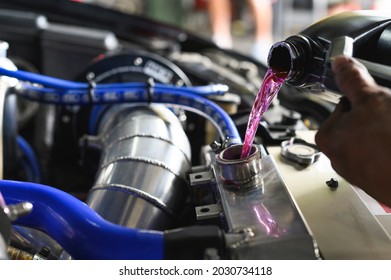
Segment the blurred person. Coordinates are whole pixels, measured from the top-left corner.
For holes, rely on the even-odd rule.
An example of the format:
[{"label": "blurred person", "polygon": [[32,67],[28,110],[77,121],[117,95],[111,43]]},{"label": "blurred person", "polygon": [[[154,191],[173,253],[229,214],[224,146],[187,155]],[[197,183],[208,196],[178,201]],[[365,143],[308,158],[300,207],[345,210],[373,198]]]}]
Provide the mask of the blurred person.
[{"label": "blurred person", "polygon": [[362,6],[359,0],[329,0],[328,3],[328,16],[347,11],[358,10],[362,8]]},{"label": "blurred person", "polygon": [[[273,15],[273,9],[272,4],[277,0],[248,0],[253,16],[255,30],[253,47],[252,48],[251,53],[254,58],[266,63],[267,56],[273,41],[273,33],[272,29]],[[212,35],[212,39],[219,47],[228,49],[233,47],[233,41],[231,33],[232,7],[231,0],[208,0],[208,11],[210,19]]]},{"label": "blurred person", "polygon": [[391,15],[391,1],[389,0],[374,0],[373,3],[373,9],[375,9],[383,12],[390,13]]},{"label": "blurred person", "polygon": [[320,127],[315,137],[315,141],[320,149],[330,160],[334,170],[352,184],[359,187],[375,199],[391,207],[391,170],[391,89],[378,85],[363,65],[353,58],[340,56],[333,61],[332,68],[336,82],[344,98],[325,122]]}]

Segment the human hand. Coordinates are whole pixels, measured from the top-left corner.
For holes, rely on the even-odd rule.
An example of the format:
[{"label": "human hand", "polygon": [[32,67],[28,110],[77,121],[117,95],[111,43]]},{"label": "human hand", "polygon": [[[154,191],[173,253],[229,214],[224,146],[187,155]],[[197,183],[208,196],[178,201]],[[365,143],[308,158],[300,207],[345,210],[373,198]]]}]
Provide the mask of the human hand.
[{"label": "human hand", "polygon": [[336,82],[344,96],[349,100],[351,106],[346,106],[346,102],[341,102],[337,105],[335,110],[321,126],[316,135],[315,140],[319,148],[330,160],[334,170],[352,184],[361,188],[374,198],[386,204],[391,205],[391,90],[377,85],[364,66],[355,59],[341,56],[334,60],[332,68]]}]

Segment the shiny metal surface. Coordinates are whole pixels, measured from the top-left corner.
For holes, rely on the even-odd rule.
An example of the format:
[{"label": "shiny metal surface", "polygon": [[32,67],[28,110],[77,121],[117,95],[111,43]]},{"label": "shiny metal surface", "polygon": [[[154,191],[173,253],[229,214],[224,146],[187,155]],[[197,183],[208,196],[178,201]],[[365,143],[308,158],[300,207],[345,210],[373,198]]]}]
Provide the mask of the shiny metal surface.
[{"label": "shiny metal surface", "polygon": [[148,106],[121,106],[111,108],[105,115],[101,123],[99,134],[103,148],[101,157],[100,166],[94,186],[91,190],[86,203],[107,220],[124,226],[145,229],[165,230],[169,227],[184,199],[187,193],[186,172],[191,168],[191,161],[190,144],[177,117],[167,108],[159,105],[152,105]]},{"label": "shiny metal surface", "polygon": [[222,151],[217,155],[216,160],[220,172],[219,174],[220,178],[223,182],[224,186],[234,188],[241,189],[249,187],[262,187],[262,179],[261,172],[262,168],[260,158],[261,160],[261,154],[259,148],[256,146],[252,146],[250,154],[247,158],[240,159],[241,150],[243,145],[235,145],[227,148]]},{"label": "shiny metal surface", "polygon": [[0,206],[0,260],[8,259],[7,250],[8,245],[9,245],[11,230],[11,223],[7,216],[4,212],[2,208]]},{"label": "shiny metal surface", "polygon": [[13,225],[12,230],[11,244],[16,248],[27,250],[32,255],[36,254],[40,252],[43,247],[50,249],[49,259],[59,259],[60,256],[66,253],[62,247],[58,243],[45,233],[41,231],[31,228],[20,226]]},{"label": "shiny metal surface", "polygon": [[216,175],[217,190],[222,204],[224,218],[227,226],[226,231],[236,237],[240,235],[239,240],[233,238],[229,243],[229,247],[233,258],[246,259],[254,258],[261,259],[314,259],[318,258],[317,247],[312,236],[295,204],[292,200],[290,195],[277,169],[273,158],[269,156],[263,156],[259,160],[262,167],[262,172],[256,176],[262,176],[264,185],[263,188],[254,188],[236,189],[228,188],[224,185],[224,181],[217,175],[221,173],[219,164],[214,163],[213,168]]},{"label": "shiny metal surface", "polygon": [[0,260],[5,260],[9,259],[7,252],[7,247],[8,247],[4,240],[2,236],[0,236]]},{"label": "shiny metal surface", "polygon": [[[17,80],[2,75],[0,78],[0,135],[1,133],[0,142],[0,179],[4,178],[5,162],[7,162],[7,168],[12,168],[16,163],[15,155],[16,147],[15,136],[16,138],[16,123],[13,117],[16,109],[16,100],[15,96],[9,97],[10,89],[16,85]],[[16,66],[11,60],[7,58],[8,43],[0,40],[0,67],[10,70],[17,70]]]}]

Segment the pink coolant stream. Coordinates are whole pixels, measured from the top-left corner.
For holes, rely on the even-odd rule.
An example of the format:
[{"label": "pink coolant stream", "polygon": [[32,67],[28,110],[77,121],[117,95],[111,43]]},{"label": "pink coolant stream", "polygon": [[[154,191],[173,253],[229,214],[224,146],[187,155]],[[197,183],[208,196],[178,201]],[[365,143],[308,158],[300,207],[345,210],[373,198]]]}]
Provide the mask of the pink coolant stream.
[{"label": "pink coolant stream", "polygon": [[251,147],[253,143],[256,132],[260,121],[263,115],[268,108],[275,97],[279,91],[286,78],[286,73],[278,72],[274,72],[270,67],[265,75],[260,89],[257,95],[251,110],[249,117],[242,149],[241,154],[241,159],[249,156],[251,151]]}]

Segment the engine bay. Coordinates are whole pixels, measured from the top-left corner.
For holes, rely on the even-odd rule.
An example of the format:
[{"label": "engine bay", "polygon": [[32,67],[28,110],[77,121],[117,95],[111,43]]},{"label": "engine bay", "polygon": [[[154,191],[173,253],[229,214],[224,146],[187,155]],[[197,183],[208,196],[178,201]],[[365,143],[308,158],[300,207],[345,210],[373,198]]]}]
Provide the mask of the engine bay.
[{"label": "engine bay", "polygon": [[[321,259],[322,254],[312,233],[286,185],[268,149],[291,141],[298,131],[316,129],[334,108],[334,103],[306,91],[285,86],[260,123],[250,157],[239,160],[236,149],[243,137],[253,101],[268,67],[235,51],[218,49],[213,43],[180,29],[144,18],[70,1],[12,1],[0,3],[1,76],[2,178],[0,192],[4,198],[0,205],[7,210],[7,216],[0,210],[0,258],[31,259]],[[298,162],[303,167],[313,162]]]}]

